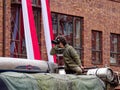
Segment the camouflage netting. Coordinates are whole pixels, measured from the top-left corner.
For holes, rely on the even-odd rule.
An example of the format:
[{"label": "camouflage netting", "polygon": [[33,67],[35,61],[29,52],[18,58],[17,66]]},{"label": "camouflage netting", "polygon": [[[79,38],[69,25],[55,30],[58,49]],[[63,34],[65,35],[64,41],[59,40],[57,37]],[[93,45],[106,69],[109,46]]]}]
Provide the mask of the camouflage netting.
[{"label": "camouflage netting", "polygon": [[2,79],[5,83],[9,89],[7,90],[104,90],[104,84],[100,79],[95,76],[79,75],[62,75],[56,74],[42,73],[30,74],[24,73],[8,72],[4,72],[6,73],[1,73],[0,75],[0,79]]}]

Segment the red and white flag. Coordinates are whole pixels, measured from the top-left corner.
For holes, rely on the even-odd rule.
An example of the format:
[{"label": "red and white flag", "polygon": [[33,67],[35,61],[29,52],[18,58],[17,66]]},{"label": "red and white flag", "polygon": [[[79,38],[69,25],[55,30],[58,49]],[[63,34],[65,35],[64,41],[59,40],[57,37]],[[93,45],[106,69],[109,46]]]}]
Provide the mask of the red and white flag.
[{"label": "red and white flag", "polygon": [[49,62],[52,62],[56,63],[56,61],[55,56],[54,58],[51,54],[50,56],[50,51],[52,47],[51,40],[55,39],[54,38],[52,27],[51,15],[50,11],[49,0],[41,0],[42,16],[44,28],[45,38],[47,51],[48,59]]},{"label": "red and white flag", "polygon": [[25,38],[27,53],[27,58],[29,59],[33,59],[40,60],[41,59],[39,47],[38,42],[36,31],[34,20],[33,12],[32,9],[31,0],[21,0],[22,2],[22,6],[23,20],[24,28]]}]

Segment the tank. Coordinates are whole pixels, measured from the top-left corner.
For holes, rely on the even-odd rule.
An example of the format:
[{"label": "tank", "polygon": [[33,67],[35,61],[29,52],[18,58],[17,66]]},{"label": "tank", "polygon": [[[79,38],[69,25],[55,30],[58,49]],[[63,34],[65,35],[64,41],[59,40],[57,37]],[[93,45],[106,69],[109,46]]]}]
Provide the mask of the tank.
[{"label": "tank", "polygon": [[110,90],[110,88],[114,89],[118,84],[118,79],[115,75],[111,68],[100,68],[88,69],[87,74],[80,75],[70,74],[65,74],[64,69],[64,67],[61,68],[57,66],[57,64],[49,62],[42,60],[21,59],[19,59],[21,58],[0,57],[0,89],[3,90]]}]

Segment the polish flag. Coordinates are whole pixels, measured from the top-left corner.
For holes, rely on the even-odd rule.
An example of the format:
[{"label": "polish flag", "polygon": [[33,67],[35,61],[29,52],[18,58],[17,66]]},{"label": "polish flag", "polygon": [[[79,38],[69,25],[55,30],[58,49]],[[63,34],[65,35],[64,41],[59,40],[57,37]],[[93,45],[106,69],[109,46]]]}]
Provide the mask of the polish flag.
[{"label": "polish flag", "polygon": [[39,48],[37,36],[36,31],[34,20],[34,18],[32,8],[31,1],[33,0],[21,0],[22,2],[22,6],[23,20],[24,28],[25,38],[27,53],[27,58],[29,59],[33,59],[40,60],[41,58]]},{"label": "polish flag", "polygon": [[54,55],[54,58],[51,54],[50,56],[50,51],[52,47],[51,40],[55,39],[54,38],[52,27],[51,15],[50,11],[49,0],[41,0],[42,16],[44,28],[44,31],[46,44],[48,59],[49,62],[53,62],[56,63],[56,58]]}]

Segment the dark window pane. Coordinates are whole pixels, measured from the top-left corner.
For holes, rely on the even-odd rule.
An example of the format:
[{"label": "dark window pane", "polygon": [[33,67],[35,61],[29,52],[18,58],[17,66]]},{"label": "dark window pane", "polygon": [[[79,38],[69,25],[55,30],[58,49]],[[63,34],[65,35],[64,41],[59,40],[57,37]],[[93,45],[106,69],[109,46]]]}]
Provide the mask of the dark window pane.
[{"label": "dark window pane", "polygon": [[11,0],[11,2],[18,2],[20,0]]},{"label": "dark window pane", "polygon": [[74,46],[79,48],[80,46],[81,48],[81,22],[78,18],[78,20],[75,20],[75,33],[74,34],[75,36],[74,39],[75,37],[74,42]]},{"label": "dark window pane", "polygon": [[35,23],[36,28],[37,32],[37,35],[39,43],[40,43],[40,34],[41,30],[40,32],[41,25],[40,21],[41,23],[41,14],[39,10],[39,9],[34,8],[33,11]]},{"label": "dark window pane", "polygon": [[120,55],[119,53],[117,57],[118,63],[120,66]]},{"label": "dark window pane", "polygon": [[[11,1],[15,3],[12,3],[11,8],[11,38],[10,49],[11,57],[27,58],[26,50],[25,39],[24,32],[23,21],[22,12],[21,3],[19,3],[17,2],[21,0],[12,0],[14,1]],[[40,24],[41,20],[41,11],[40,7],[37,7],[33,6],[33,11],[35,23],[37,34],[39,42],[40,45],[40,30],[41,22]],[[34,2],[36,5],[41,2],[40,1],[40,0],[33,0],[33,4]]]},{"label": "dark window pane", "polygon": [[117,63],[117,55],[115,54],[111,54],[110,57],[110,63],[115,64]]},{"label": "dark window pane", "polygon": [[98,31],[93,30],[92,33],[92,63],[97,64],[101,64],[102,62],[102,33]]},{"label": "dark window pane", "polygon": [[[82,31],[83,27],[82,29],[83,24],[82,26],[83,22],[83,18],[81,18],[73,16],[61,14],[56,13],[52,13],[52,21],[53,29],[54,37],[55,37],[60,34],[64,35],[66,38],[68,43],[74,47],[77,51],[80,56],[81,59],[82,55],[82,49],[83,51],[82,46]],[[58,57],[58,59],[62,59],[60,58]]]},{"label": "dark window pane", "polygon": [[12,12],[11,15],[11,26],[12,24],[11,29],[11,42],[10,47],[11,57],[22,57],[22,55],[25,56],[27,56],[22,54],[24,53],[23,52],[25,53],[23,54],[26,54],[26,49],[22,49],[25,48],[25,43],[24,32],[23,28],[22,24],[23,26],[22,22],[22,18],[21,14],[22,16],[20,9],[21,8],[16,7],[12,7],[11,12]]},{"label": "dark window pane", "polygon": [[118,34],[111,34],[110,37],[110,63],[113,65],[119,65],[120,63],[120,35]]},{"label": "dark window pane", "polygon": [[32,0],[32,4],[36,6],[40,6],[41,4],[40,0]]},{"label": "dark window pane", "polygon": [[59,29],[59,33],[64,35],[66,37],[67,41],[70,45],[73,45],[73,41],[72,43],[73,39],[72,41],[73,37],[73,17],[71,16],[63,15],[59,15],[59,24],[60,28]]},{"label": "dark window pane", "polygon": [[101,57],[102,59],[101,54],[102,53],[96,52],[92,52],[92,63],[96,64],[100,64],[101,62]]},{"label": "dark window pane", "polygon": [[37,1],[39,0],[32,0],[32,4],[37,4]]},{"label": "dark window pane", "polygon": [[[82,32],[83,26],[82,28],[83,23],[83,19],[81,18],[75,17],[73,23],[74,21],[73,28],[74,26],[73,35],[73,45],[74,47],[77,51],[80,56],[81,61],[82,59]],[[83,62],[83,61],[82,60],[82,62]]]},{"label": "dark window pane", "polygon": [[117,42],[118,46],[117,50],[120,54],[120,35],[118,35],[118,44]]},{"label": "dark window pane", "polygon": [[96,32],[92,32],[92,49],[94,49],[95,51],[96,45]]},{"label": "dark window pane", "polygon": [[100,46],[101,41],[101,37],[102,39],[101,34],[100,32],[94,32],[96,31],[92,32],[92,49],[96,50],[100,50],[101,48],[101,44]]},{"label": "dark window pane", "polygon": [[58,15],[54,13],[52,13],[52,21],[53,31],[54,37],[57,37],[58,33]]}]

